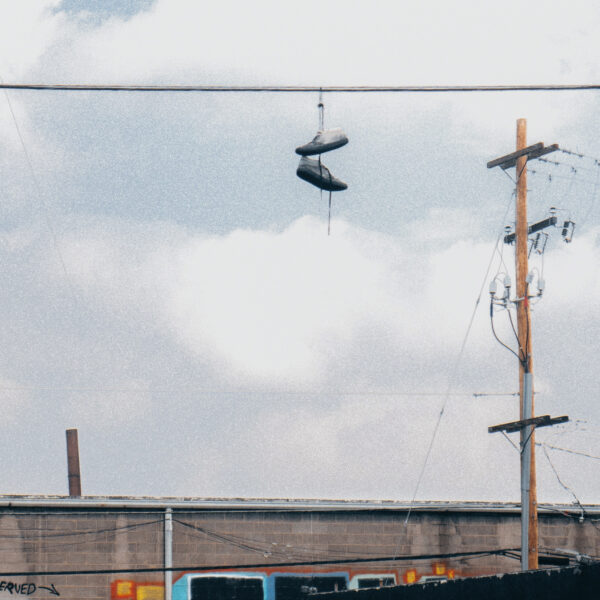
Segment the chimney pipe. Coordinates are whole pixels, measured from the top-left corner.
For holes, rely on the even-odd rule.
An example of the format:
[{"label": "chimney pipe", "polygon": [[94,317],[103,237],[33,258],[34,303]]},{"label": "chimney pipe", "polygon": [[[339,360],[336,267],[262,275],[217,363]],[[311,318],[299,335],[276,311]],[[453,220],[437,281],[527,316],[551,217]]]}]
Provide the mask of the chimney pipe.
[{"label": "chimney pipe", "polygon": [[67,452],[68,472],[69,496],[72,497],[81,497],[81,488],[80,465],[79,458],[78,435],[77,429],[68,429],[66,432]]}]

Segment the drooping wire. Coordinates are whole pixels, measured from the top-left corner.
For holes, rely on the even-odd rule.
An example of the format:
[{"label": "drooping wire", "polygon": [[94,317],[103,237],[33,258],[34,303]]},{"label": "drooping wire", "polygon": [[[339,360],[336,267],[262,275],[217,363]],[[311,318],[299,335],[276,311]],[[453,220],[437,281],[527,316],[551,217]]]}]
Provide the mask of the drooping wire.
[{"label": "drooping wire", "polygon": [[598,193],[598,187],[600,183],[600,161],[596,161],[596,177],[592,194],[592,201],[590,206],[586,214],[581,221],[580,226],[584,226],[587,222],[592,212],[595,207]]},{"label": "drooping wire", "polygon": [[574,156],[578,158],[586,158],[592,160],[596,162],[600,162],[600,159],[587,155],[566,149],[561,147],[559,150],[561,152],[568,155]]},{"label": "drooping wire", "polygon": [[545,443],[536,443],[536,445],[542,445],[548,448],[555,450],[580,456],[597,460],[600,460],[600,456],[591,455],[587,453],[582,452],[560,447]]},{"label": "drooping wire", "polygon": [[[163,522],[162,519],[156,521],[102,530],[92,531],[56,534],[56,537],[70,537],[79,535],[86,536],[91,536],[84,539],[57,543],[47,542],[40,545],[38,549],[44,552],[49,551],[64,550],[68,548],[76,548],[96,543],[99,541],[104,540],[107,533],[113,533],[118,536],[122,531],[135,530],[142,527]],[[29,537],[25,538],[25,542],[32,543],[41,542],[53,537],[52,533],[44,536]],[[3,536],[4,539],[10,539],[15,536]],[[8,549],[0,546],[0,550],[10,550]]]},{"label": "drooping wire", "polygon": [[[470,334],[488,276],[493,263],[494,255],[496,254],[498,245],[502,239],[504,223],[508,214],[513,196],[511,196],[502,219],[502,228],[498,235],[492,251],[472,313],[455,362],[448,378],[448,383],[445,395],[432,435],[420,472],[404,523],[404,527],[406,528],[410,519],[420,485],[422,481],[444,413],[457,375],[459,366]],[[399,539],[393,556],[397,556],[400,545],[400,537]]]},{"label": "drooping wire", "polygon": [[[37,532],[36,541],[43,539],[67,537],[73,537],[87,535],[96,535],[106,533],[118,533],[123,531],[134,530],[146,526],[164,522],[161,519],[117,527],[91,530],[87,530],[63,532],[47,532],[47,529],[40,528],[16,529],[0,529],[0,540],[5,539],[24,539],[23,532]],[[3,534],[2,531],[18,531],[18,535]],[[28,541],[34,538],[33,536],[24,538]]]},{"label": "drooping wire", "polygon": [[492,556],[502,556],[513,557],[519,548],[496,548],[489,549],[451,553],[408,555],[398,558],[387,556],[363,558],[347,558],[328,560],[314,561],[274,562],[253,564],[245,563],[239,564],[203,565],[180,565],[172,567],[159,566],[155,567],[124,567],[116,569],[95,569],[28,571],[5,571],[0,573],[0,577],[4,578],[13,577],[21,577],[69,575],[73,576],[82,575],[116,574],[123,573],[153,573],[182,571],[191,572],[204,572],[216,570],[241,570],[322,565],[337,565],[371,563],[378,563],[394,561],[425,561],[463,559]]},{"label": "drooping wire", "polygon": [[[521,356],[510,347],[501,340],[498,336],[495,329],[493,317],[493,301],[490,304],[490,317],[491,327],[493,335],[497,342],[509,351],[518,359],[521,364],[523,364],[523,360]],[[522,351],[520,348],[519,350],[521,353]]]},{"label": "drooping wire", "polygon": [[[528,174],[533,175],[542,176],[546,178],[549,178],[553,181],[558,179],[569,180],[569,181],[573,178],[573,174],[568,175],[564,175],[552,173],[548,171],[529,168],[528,170]],[[591,179],[583,179],[579,176],[578,182],[581,183],[594,184],[594,181]]]},{"label": "drooping wire", "polygon": [[[12,118],[26,161],[30,175],[32,181],[36,190],[36,194],[43,211],[47,227],[51,236],[53,243],[65,280],[73,298],[76,304],[77,297],[68,272],[65,260],[58,241],[58,236],[50,218],[49,210],[45,202],[41,187],[37,179],[30,156],[10,99],[7,89],[5,87],[4,92]],[[0,83],[3,83],[1,76]]]},{"label": "drooping wire", "polygon": [[557,480],[562,487],[571,494],[581,511],[581,516],[582,520],[586,515],[586,512],[582,504],[579,499],[571,488],[566,485],[561,479],[558,473],[547,452],[545,444],[542,444],[542,448],[549,464]]},{"label": "drooping wire", "polygon": [[522,347],[520,341],[518,333],[515,327],[514,322],[511,311],[509,310],[506,312],[508,313],[509,321],[517,342],[520,355],[520,361],[523,363],[526,359],[526,353]]}]

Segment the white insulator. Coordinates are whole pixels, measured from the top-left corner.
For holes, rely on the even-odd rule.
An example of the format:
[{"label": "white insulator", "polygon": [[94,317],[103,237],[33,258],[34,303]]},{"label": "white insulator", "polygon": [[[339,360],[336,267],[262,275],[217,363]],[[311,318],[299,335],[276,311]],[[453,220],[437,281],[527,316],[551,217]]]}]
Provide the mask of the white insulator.
[{"label": "white insulator", "polygon": [[489,291],[491,295],[495,295],[497,290],[497,284],[495,279],[491,281],[489,287]]},{"label": "white insulator", "polygon": [[545,288],[545,280],[543,279],[538,279],[538,289],[541,294]]},{"label": "white insulator", "polygon": [[504,285],[506,288],[510,288],[511,286],[511,279],[509,275],[507,274],[504,279]]},{"label": "white insulator", "polygon": [[532,283],[534,278],[534,274],[533,271],[532,271],[528,273],[526,277],[526,282],[527,284],[531,284]]}]

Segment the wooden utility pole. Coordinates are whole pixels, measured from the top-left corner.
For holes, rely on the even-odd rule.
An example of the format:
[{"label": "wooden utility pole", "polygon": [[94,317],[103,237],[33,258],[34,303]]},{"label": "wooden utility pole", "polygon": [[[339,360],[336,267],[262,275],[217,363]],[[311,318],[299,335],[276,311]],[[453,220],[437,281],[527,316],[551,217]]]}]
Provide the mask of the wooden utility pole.
[{"label": "wooden utility pole", "polygon": [[[521,440],[520,448],[521,460],[521,566],[524,571],[538,568],[538,527],[535,455],[535,436],[534,431],[536,427],[551,425],[568,420],[567,416],[552,418],[547,415],[538,418],[534,417],[533,384],[532,336],[530,312],[530,295],[529,285],[531,280],[528,274],[528,237],[530,233],[556,224],[555,216],[530,226],[527,221],[527,162],[559,149],[557,144],[546,147],[541,142],[527,147],[526,119],[518,119],[517,124],[516,152],[487,162],[488,169],[499,166],[504,170],[516,167],[516,221],[514,234],[505,236],[505,243],[515,242],[516,282],[516,298],[509,303],[516,305],[518,329],[517,333],[518,345],[520,396],[520,420],[488,428],[489,433],[500,431],[508,432],[520,430]],[[504,299],[504,308],[507,308],[508,295]],[[495,292],[491,290],[493,306]]]},{"label": "wooden utility pole", "polygon": [[[517,157],[516,166],[516,249],[515,253],[516,269],[517,317],[520,361],[519,368],[520,396],[520,419],[524,420],[534,418],[533,382],[532,337],[528,292],[528,233],[527,210],[527,154]],[[535,434],[533,425],[527,425],[521,431],[521,476],[523,523],[522,533],[524,537],[522,541],[523,550],[527,546],[527,561],[522,557],[523,570],[538,568],[538,528],[535,448]],[[517,124],[517,135],[516,152],[521,151],[527,147],[527,125],[525,119],[518,119]]]}]

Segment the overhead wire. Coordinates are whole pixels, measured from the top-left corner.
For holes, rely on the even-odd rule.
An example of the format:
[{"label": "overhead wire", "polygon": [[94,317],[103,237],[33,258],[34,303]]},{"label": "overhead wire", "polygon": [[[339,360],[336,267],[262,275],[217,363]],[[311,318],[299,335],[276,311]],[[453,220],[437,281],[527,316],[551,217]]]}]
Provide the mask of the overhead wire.
[{"label": "overhead wire", "polygon": [[561,147],[558,150],[562,153],[574,156],[578,158],[586,158],[592,160],[597,164],[600,164],[600,158],[595,157],[574,151]]},{"label": "overhead wire", "polygon": [[600,163],[598,160],[596,163],[596,177],[592,193],[592,200],[589,208],[587,212],[580,222],[580,226],[585,226],[594,209],[596,205],[596,201],[598,196],[598,189],[600,182]]},{"label": "overhead wire", "polygon": [[24,90],[33,91],[84,91],[107,92],[213,92],[230,93],[262,92],[297,93],[332,92],[357,93],[435,93],[474,92],[571,91],[600,90],[600,84],[571,84],[489,85],[446,85],[388,86],[330,86],[234,85],[142,85],[120,84],[101,84],[1,83],[0,89]]},{"label": "overhead wire", "polygon": [[[518,359],[521,364],[523,360],[521,355],[517,354],[514,350],[502,341],[498,336],[495,329],[493,317],[493,310],[491,310],[490,315],[491,327],[493,335],[497,342],[509,351]],[[493,303],[490,308],[493,309]]]},{"label": "overhead wire", "polygon": [[[530,168],[527,173],[529,174],[546,177],[546,178],[551,177],[552,180],[559,179],[571,181],[575,174],[564,175],[552,173],[548,171],[539,170]],[[593,185],[595,182],[595,180],[579,178],[577,182]]]},{"label": "overhead wire", "polygon": [[[199,539],[213,539],[225,544],[263,554],[282,556],[289,558],[304,554],[312,555],[316,554],[329,556],[333,555],[337,557],[342,556],[352,558],[358,556],[369,556],[370,552],[345,550],[332,550],[327,547],[311,544],[310,547],[300,547],[296,545],[284,544],[267,540],[257,540],[252,538],[236,536],[231,534],[219,534],[211,530],[174,519],[174,523],[176,522],[193,531],[181,531],[182,534]],[[371,554],[375,557],[379,554]]]},{"label": "overhead wire", "polygon": [[[510,309],[507,310],[511,327],[517,341],[518,353],[500,339],[496,331],[494,323],[494,301],[492,297],[490,300],[490,320],[492,333],[497,342],[512,353],[519,361],[522,365],[524,360],[525,354],[523,349],[521,346],[518,334],[515,328]],[[508,272],[508,268],[504,260],[503,251],[504,253],[504,242],[499,246],[503,249],[497,252],[501,261],[494,279],[499,278],[501,266]],[[514,189],[506,211],[504,217],[505,222],[512,199],[516,197],[516,189]],[[503,231],[499,235],[496,244],[496,248],[498,248]],[[510,180],[516,185],[516,180],[513,180],[509,175]]]},{"label": "overhead wire", "polygon": [[10,97],[8,93],[9,86],[3,85],[2,78],[0,78],[0,89],[4,88],[4,92],[15,129],[19,139],[30,175],[36,191],[37,198],[42,208],[46,225],[50,234],[64,277],[71,294],[74,301],[77,297],[68,272],[63,254],[58,241],[58,236],[51,220],[48,208],[45,201],[41,186],[38,181],[23,135],[14,111]]},{"label": "overhead wire", "polygon": [[600,456],[593,455],[583,452],[565,448],[552,445],[544,442],[545,443],[536,443],[536,445],[545,446],[543,447],[549,448],[553,450],[560,451],[567,453],[592,459],[600,460]]},{"label": "overhead wire", "polygon": [[581,518],[584,518],[586,516],[586,512],[582,504],[577,496],[573,490],[563,482],[550,458],[546,449],[545,445],[542,445],[542,448],[548,462],[558,482],[564,489],[570,493],[579,507],[581,511]]},{"label": "overhead wire", "polygon": [[[132,388],[77,387],[43,386],[0,386],[0,391],[27,391],[31,392],[42,391],[81,392],[126,393],[166,394],[179,393],[191,393],[217,396],[238,394],[240,390],[210,389],[204,389],[193,386],[185,387],[157,388],[148,388],[144,387]],[[446,392],[422,391],[410,391],[404,392],[393,390],[308,390],[304,391],[288,390],[247,390],[245,395],[259,394],[263,396],[321,396],[325,395],[335,397],[369,396],[378,397],[435,397],[446,396]],[[512,392],[451,392],[451,396],[461,397],[476,396],[510,396]]]},{"label": "overhead wire", "polygon": [[[493,249],[484,277],[464,336],[458,354],[448,378],[448,386],[446,392],[425,456],[415,487],[404,524],[406,528],[411,517],[412,511],[424,473],[432,451],[433,447],[450,395],[466,345],[474,322],[475,317],[491,267],[493,263],[493,258],[497,251],[497,246],[501,239],[502,235],[502,229],[494,245]],[[501,223],[504,224],[510,207],[510,203],[508,203]],[[400,538],[396,548],[396,554],[399,548]]]},{"label": "overhead wire", "polygon": [[[36,532],[40,533],[39,537],[34,541],[41,539],[80,536],[93,534],[114,533],[135,529],[163,522],[161,518],[156,520],[122,526],[109,528],[82,530],[59,532],[48,532],[48,528],[0,528],[0,539],[24,539],[28,541],[32,538],[23,537],[22,533],[27,532]],[[21,534],[13,536],[3,534],[3,531],[17,531]]]},{"label": "overhead wire", "polygon": [[[54,535],[50,534],[43,536],[28,537],[24,536],[0,536],[0,542],[7,541],[13,539],[20,539],[23,544],[36,544],[36,549],[40,552],[49,552],[84,546],[96,543],[101,540],[104,540],[106,535],[110,533],[117,535],[153,524],[162,523],[162,520],[158,520],[141,524],[135,524],[118,528],[109,528],[102,530],[92,530],[84,532],[66,532]],[[78,537],[79,535],[86,536],[86,539],[56,543],[44,543],[45,540],[71,537]],[[13,546],[4,547],[0,546],[0,550],[5,551],[13,550]]]},{"label": "overhead wire", "polygon": [[185,565],[170,567],[155,567],[108,569],[94,569],[39,571],[24,571],[0,572],[0,577],[6,578],[11,577],[25,577],[51,575],[55,576],[62,575],[86,575],[132,573],[151,573],[186,571],[197,572],[204,572],[217,570],[278,568],[284,567],[342,565],[389,562],[409,562],[467,558],[482,556],[494,556],[509,555],[514,552],[518,552],[519,548],[500,548],[450,553],[407,555],[400,557],[382,556],[378,557],[339,559],[312,561],[274,562],[247,564],[249,563],[210,565]]}]

